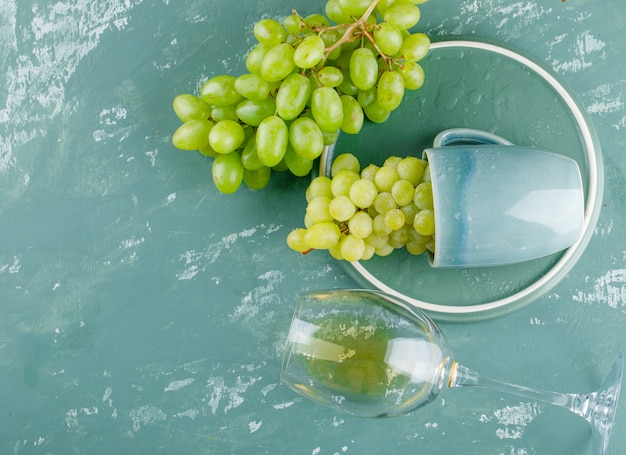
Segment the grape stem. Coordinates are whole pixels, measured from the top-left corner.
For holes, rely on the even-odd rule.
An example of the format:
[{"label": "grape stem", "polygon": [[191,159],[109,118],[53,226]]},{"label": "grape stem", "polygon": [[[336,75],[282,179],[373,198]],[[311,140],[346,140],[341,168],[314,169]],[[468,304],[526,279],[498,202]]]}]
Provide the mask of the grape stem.
[{"label": "grape stem", "polygon": [[[342,37],[325,50],[327,56],[344,43],[354,40],[355,32],[359,28],[372,42],[373,40],[366,31],[366,21],[374,11],[380,0],[373,0],[368,8],[361,17],[350,25],[343,24],[337,28],[347,27]],[[379,52],[381,51],[377,48]]]}]

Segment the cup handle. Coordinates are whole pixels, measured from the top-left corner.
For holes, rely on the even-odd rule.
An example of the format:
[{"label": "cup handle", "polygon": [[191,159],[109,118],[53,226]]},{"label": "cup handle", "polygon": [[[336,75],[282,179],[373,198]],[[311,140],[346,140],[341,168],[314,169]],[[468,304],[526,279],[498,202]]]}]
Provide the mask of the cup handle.
[{"label": "cup handle", "polygon": [[480,130],[465,128],[452,128],[441,132],[436,136],[433,142],[433,147],[436,148],[454,144],[459,145],[490,144],[499,145],[513,145],[513,143],[497,135]]}]

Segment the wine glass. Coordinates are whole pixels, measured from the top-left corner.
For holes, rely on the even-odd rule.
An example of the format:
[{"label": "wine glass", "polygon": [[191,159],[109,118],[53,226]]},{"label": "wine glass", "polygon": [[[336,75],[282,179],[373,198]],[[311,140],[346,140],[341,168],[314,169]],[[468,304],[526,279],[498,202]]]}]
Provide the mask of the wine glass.
[{"label": "wine glass", "polygon": [[281,381],[297,393],[342,412],[364,417],[388,417],[408,413],[433,401],[443,389],[464,386],[478,386],[512,394],[562,407],[586,419],[591,424],[594,455],[604,454],[610,437],[622,381],[623,358],[620,353],[608,376],[598,391],[581,394],[567,394],[534,389],[493,380],[459,364],[452,356],[452,351],[439,327],[422,311],[393,296],[375,290],[329,290],[304,293],[300,296],[288,337],[281,373]]}]

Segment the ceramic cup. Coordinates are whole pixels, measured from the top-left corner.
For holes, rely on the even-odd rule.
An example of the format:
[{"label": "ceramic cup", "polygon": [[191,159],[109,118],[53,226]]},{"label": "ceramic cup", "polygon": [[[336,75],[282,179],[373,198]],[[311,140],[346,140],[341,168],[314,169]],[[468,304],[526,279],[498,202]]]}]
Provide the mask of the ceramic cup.
[{"label": "ceramic cup", "polygon": [[507,140],[486,132],[468,129],[454,129],[441,132],[434,141],[434,147],[425,150],[422,157],[429,162],[432,183],[435,219],[435,253],[429,256],[431,267],[470,267],[493,266],[535,259],[564,250],[578,241],[582,233],[584,212],[584,195],[580,171],[577,162],[562,155],[527,147],[514,146]]}]

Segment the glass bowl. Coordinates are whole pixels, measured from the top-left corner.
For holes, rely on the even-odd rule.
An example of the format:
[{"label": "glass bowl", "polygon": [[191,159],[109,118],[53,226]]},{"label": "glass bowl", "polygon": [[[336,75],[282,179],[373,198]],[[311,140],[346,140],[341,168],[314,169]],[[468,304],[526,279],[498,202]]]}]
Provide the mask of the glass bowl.
[{"label": "glass bowl", "polygon": [[600,146],[595,130],[580,104],[554,73],[533,59],[505,45],[470,39],[450,39],[432,43],[428,56],[420,62],[426,73],[426,82],[420,90],[406,92],[403,103],[384,124],[366,123],[358,135],[342,134],[334,145],[325,149],[320,161],[320,175],[329,175],[333,157],[347,151],[358,157],[362,167],[372,163],[381,165],[388,156],[421,156],[424,149],[431,147],[438,133],[453,128],[470,128],[494,133],[516,145],[546,150],[572,158],[578,163],[583,183],[585,202],[582,234],[577,242],[565,250],[548,256],[520,263],[489,267],[438,269],[430,266],[426,255],[414,256],[402,249],[386,257],[374,257],[366,261],[345,262],[346,271],[362,286],[377,289],[402,298],[425,311],[437,320],[475,320],[500,315],[518,308],[542,296],[559,282],[578,261],[591,239],[600,212],[604,179]]}]

